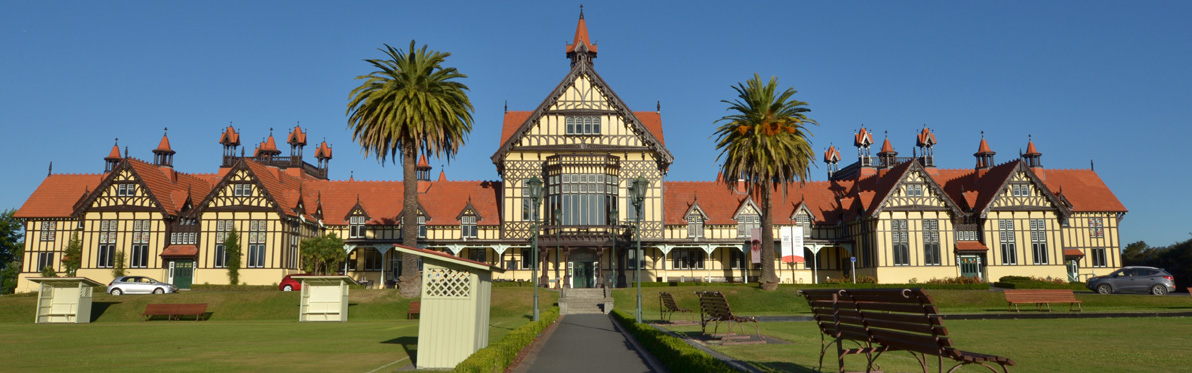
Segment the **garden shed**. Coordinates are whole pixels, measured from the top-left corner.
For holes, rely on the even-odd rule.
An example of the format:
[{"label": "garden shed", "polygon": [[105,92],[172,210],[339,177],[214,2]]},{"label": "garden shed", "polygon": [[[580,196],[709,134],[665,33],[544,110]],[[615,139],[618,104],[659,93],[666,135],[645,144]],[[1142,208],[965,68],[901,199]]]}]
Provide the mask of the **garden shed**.
[{"label": "garden shed", "polygon": [[423,259],[424,267],[422,275],[421,314],[419,323],[417,369],[450,369],[487,345],[491,302],[492,272],[505,272],[501,268],[435,251],[395,245],[397,252],[415,255]]},{"label": "garden shed", "polygon": [[352,278],[342,275],[323,276],[319,275],[292,276],[292,278],[301,282],[301,297],[299,322],[312,321],[337,321],[342,322],[347,321],[348,311],[349,286],[356,284]]},{"label": "garden shed", "polygon": [[89,323],[91,318],[92,296],[94,287],[104,286],[103,284],[91,279],[83,277],[32,277],[27,280],[39,284],[35,323]]}]

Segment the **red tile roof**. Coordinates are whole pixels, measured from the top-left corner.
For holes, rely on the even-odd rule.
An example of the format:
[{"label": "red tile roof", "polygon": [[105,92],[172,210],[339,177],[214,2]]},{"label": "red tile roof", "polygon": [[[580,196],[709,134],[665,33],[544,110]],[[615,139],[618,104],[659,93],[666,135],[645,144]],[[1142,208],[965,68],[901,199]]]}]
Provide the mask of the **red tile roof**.
[{"label": "red tile roof", "polygon": [[[714,181],[669,181],[664,183],[664,224],[673,225],[685,225],[684,214],[697,202],[708,219],[703,223],[711,225],[727,225],[736,224],[732,217],[749,196],[728,188],[723,183]],[[775,222],[791,224],[795,209],[803,202],[814,216],[813,221],[820,223],[836,222],[840,215],[832,190],[843,186],[835,182],[808,182],[802,185],[795,183],[789,185],[784,195],[780,187],[772,190],[772,217]],[[755,204],[759,200],[754,198]]]},{"label": "red tile roof", "polygon": [[891,144],[887,137],[884,141],[882,148],[880,153],[895,153],[894,149]]},{"label": "red tile roof", "polygon": [[14,215],[17,218],[63,218],[68,217],[73,213],[75,203],[83,197],[85,192],[94,191],[105,175],[99,174],[58,174],[48,176],[39,186]]},{"label": "red tile roof", "polygon": [[265,151],[275,152],[279,152],[276,146],[276,144],[273,136],[270,134],[266,141],[260,146],[260,150]]},{"label": "red tile roof", "polygon": [[1104,183],[1094,171],[1088,170],[1047,169],[1047,179],[1043,181],[1053,193],[1062,194],[1072,205],[1072,210],[1079,212],[1127,212],[1127,210],[1114,194]]},{"label": "red tile roof", "polygon": [[173,152],[171,148],[169,140],[167,135],[163,135],[163,137],[158,146],[154,151],[157,152]]},{"label": "red tile roof", "polygon": [[985,245],[978,241],[956,241],[955,248],[956,251],[979,251],[983,252],[989,250]]},{"label": "red tile roof", "polygon": [[156,166],[134,158],[130,158],[126,160],[151,194],[158,202],[167,214],[173,215],[178,213],[185,202],[188,192],[196,203],[209,193],[213,186],[208,180],[174,171],[170,169],[162,169]]},{"label": "red tile roof", "polygon": [[240,137],[237,131],[233,127],[229,125],[221,135],[220,142],[221,144],[230,145],[240,145]]},{"label": "red tile roof", "polygon": [[1063,253],[1064,257],[1082,257],[1085,255],[1081,250],[1077,249],[1069,248],[1065,248],[1064,250],[1063,248]]},{"label": "red tile roof", "polygon": [[290,134],[286,143],[300,145],[306,146],[307,142],[307,136],[305,132],[303,132],[300,126],[295,126],[293,130]]},{"label": "red tile roof", "polygon": [[982,136],[977,154],[996,154],[990,148],[988,144],[984,138]]},{"label": "red tile roof", "polygon": [[110,160],[115,160],[120,159],[122,158],[120,152],[118,145],[114,145],[110,153],[109,154],[105,159]]},{"label": "red tile roof", "polygon": [[1043,155],[1039,152],[1038,152],[1035,146],[1032,141],[1028,141],[1028,144],[1025,155]]},{"label": "red tile roof", "polygon": [[318,147],[314,156],[319,159],[332,159],[332,150],[324,140]]},{"label": "red tile roof", "polygon": [[193,245],[171,245],[163,250],[160,256],[163,257],[193,257],[198,254],[198,250],[197,246]]},{"label": "red tile roof", "polygon": [[917,146],[935,145],[937,142],[933,132],[925,126],[917,137],[916,140]]},{"label": "red tile roof", "polygon": [[426,156],[423,154],[424,155],[420,155],[420,157],[416,166],[416,168],[423,169],[427,169],[431,168],[428,163],[427,160]]},{"label": "red tile roof", "polygon": [[873,144],[872,136],[866,128],[862,127],[858,133],[855,136],[854,146],[867,146]]},{"label": "red tile roof", "polygon": [[567,45],[566,52],[569,53],[574,52],[576,47],[582,42],[583,44],[587,45],[589,50],[595,54],[597,51],[597,46],[591,43],[589,39],[588,32],[585,19],[583,19],[582,10],[577,26],[576,32],[572,44]]}]

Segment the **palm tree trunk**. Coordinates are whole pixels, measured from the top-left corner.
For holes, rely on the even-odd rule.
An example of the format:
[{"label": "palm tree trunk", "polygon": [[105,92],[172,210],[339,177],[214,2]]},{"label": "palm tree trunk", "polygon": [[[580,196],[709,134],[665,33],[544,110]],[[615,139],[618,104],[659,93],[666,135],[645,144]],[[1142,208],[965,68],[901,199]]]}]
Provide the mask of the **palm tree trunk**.
[{"label": "palm tree trunk", "polygon": [[762,290],[772,291],[777,289],[778,283],[778,279],[776,275],[775,266],[774,236],[773,232],[771,196],[772,186],[767,184],[761,186],[761,229],[762,233],[761,252],[762,269],[760,282]]},{"label": "palm tree trunk", "polygon": [[[402,230],[402,245],[410,247],[417,247],[418,235],[418,181],[416,177],[416,160],[417,148],[415,142],[405,141],[401,145],[403,176],[403,203]],[[421,292],[421,277],[417,267],[417,257],[413,255],[402,253],[402,274],[399,279],[399,287],[401,295],[405,297],[418,297]]]}]

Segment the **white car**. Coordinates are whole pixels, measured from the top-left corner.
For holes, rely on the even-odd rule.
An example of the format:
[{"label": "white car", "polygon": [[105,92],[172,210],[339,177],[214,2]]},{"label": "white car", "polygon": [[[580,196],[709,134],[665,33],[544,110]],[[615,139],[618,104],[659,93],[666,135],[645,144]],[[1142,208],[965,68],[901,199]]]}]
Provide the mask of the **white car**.
[{"label": "white car", "polygon": [[131,294],[156,294],[173,293],[177,292],[177,288],[173,284],[164,283],[148,277],[140,276],[121,276],[113,280],[107,287],[107,293],[114,295]]}]

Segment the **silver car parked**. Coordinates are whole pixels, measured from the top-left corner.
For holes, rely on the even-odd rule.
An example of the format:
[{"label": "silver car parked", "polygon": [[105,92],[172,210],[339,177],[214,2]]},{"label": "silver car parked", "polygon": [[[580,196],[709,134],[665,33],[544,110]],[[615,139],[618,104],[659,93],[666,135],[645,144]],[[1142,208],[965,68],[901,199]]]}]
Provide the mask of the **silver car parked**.
[{"label": "silver car parked", "polygon": [[1155,267],[1129,266],[1120,269],[1107,275],[1090,278],[1087,282],[1086,287],[1101,294],[1108,294],[1116,292],[1133,292],[1148,293],[1156,295],[1164,295],[1175,290],[1173,276],[1164,270]]},{"label": "silver car parked", "polygon": [[142,276],[121,276],[113,280],[107,287],[107,292],[112,295],[133,294],[155,294],[174,293],[178,290],[174,285],[157,281],[151,278]]}]

